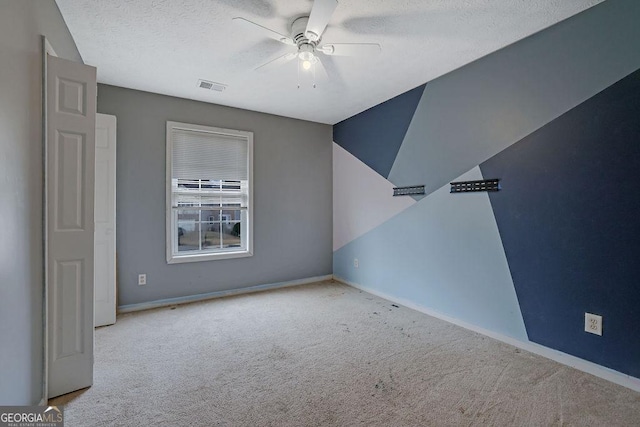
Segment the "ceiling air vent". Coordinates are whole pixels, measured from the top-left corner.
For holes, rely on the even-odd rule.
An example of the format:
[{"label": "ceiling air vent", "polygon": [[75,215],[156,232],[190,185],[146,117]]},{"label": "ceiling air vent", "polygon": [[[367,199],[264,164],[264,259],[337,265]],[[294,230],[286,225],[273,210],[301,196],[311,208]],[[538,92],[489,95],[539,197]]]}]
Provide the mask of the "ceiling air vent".
[{"label": "ceiling air vent", "polygon": [[209,90],[213,90],[219,92],[223,92],[227,87],[227,85],[220,83],[210,81],[202,80],[198,80],[198,87],[201,88]]}]

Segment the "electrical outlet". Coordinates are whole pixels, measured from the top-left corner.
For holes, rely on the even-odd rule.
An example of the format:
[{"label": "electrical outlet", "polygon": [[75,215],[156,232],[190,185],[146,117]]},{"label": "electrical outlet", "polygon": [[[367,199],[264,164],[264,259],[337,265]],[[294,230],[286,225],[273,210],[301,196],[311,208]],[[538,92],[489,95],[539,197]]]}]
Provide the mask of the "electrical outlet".
[{"label": "electrical outlet", "polygon": [[585,313],[585,331],[597,335],[602,336],[602,316],[590,313]]},{"label": "electrical outlet", "polygon": [[354,258],[353,265],[354,263],[354,268],[359,268],[359,260],[356,258]]},{"label": "electrical outlet", "polygon": [[138,277],[138,285],[140,285],[141,286],[146,285],[147,281],[146,274],[139,274]]}]

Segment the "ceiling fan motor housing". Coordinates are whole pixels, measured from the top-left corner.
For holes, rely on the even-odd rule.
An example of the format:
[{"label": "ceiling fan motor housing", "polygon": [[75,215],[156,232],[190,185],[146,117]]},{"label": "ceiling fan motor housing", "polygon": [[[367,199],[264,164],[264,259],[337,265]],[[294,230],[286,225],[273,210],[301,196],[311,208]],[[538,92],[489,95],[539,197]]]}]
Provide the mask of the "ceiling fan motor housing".
[{"label": "ceiling fan motor housing", "polygon": [[320,37],[314,33],[306,34],[306,29],[309,19],[308,15],[297,19],[292,23],[291,37],[299,48],[303,45],[310,45],[314,50],[320,41]]}]

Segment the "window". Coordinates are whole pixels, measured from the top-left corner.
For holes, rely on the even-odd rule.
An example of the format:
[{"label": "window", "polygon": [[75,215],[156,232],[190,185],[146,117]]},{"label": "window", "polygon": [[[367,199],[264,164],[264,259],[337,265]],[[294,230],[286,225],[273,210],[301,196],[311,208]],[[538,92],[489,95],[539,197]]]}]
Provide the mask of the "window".
[{"label": "window", "polygon": [[167,122],[167,263],[189,262],[252,256],[252,167],[253,133],[248,132],[172,122]]}]

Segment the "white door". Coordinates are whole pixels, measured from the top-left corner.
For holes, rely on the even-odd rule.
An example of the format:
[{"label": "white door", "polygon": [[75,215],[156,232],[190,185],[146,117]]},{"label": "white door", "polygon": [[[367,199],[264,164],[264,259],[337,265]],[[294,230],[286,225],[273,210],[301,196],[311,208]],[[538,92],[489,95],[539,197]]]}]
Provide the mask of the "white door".
[{"label": "white door", "polygon": [[95,326],[112,325],[116,320],[116,235],[115,231],[116,213],[116,117],[111,115],[97,114],[96,121],[95,194],[95,210],[94,215],[95,223],[94,264],[95,296]]},{"label": "white door", "polygon": [[93,282],[94,224],[95,125],[96,105],[96,68],[54,57],[47,56],[47,144],[46,149],[47,275],[48,393],[49,398],[93,385],[93,332],[94,286]]}]

